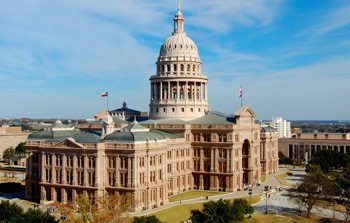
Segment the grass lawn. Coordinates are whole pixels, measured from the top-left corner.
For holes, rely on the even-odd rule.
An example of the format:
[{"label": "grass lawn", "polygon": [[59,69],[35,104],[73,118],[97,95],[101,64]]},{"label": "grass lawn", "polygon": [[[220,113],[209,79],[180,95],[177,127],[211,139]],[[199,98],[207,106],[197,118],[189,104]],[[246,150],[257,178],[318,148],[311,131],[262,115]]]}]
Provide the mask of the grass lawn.
[{"label": "grass lawn", "polygon": [[[202,203],[186,204],[180,205],[164,210],[151,214],[152,215],[156,215],[162,222],[173,223],[180,223],[181,221],[185,221],[189,219],[191,215],[190,211],[194,209],[199,209],[200,211],[203,207],[203,203],[205,202],[200,202]],[[252,204],[256,203],[260,201],[261,195],[254,195],[256,196],[252,196]],[[251,197],[242,197],[242,198],[247,200],[249,204],[250,198]],[[229,199],[232,201],[235,199]]]},{"label": "grass lawn", "polygon": [[209,191],[205,191],[193,190],[191,191],[190,191],[175,195],[169,197],[169,202],[173,202],[182,200],[197,199],[195,198],[200,199],[201,195],[202,196],[204,200],[205,196],[211,197],[209,196],[215,196],[224,194],[228,194],[225,192],[221,192]]},{"label": "grass lawn", "polygon": [[345,207],[342,205],[338,204],[333,207],[329,202],[325,201],[321,200],[323,201],[319,201],[315,206],[320,207],[326,209],[338,211],[342,212],[346,212],[346,207]]},{"label": "grass lawn", "polygon": [[31,207],[36,204],[38,204],[38,203],[30,201],[24,200],[23,199],[21,203],[26,206]]},{"label": "grass lawn", "polygon": [[173,223],[180,223],[181,221],[185,221],[189,219],[191,215],[190,211],[194,209],[199,209],[200,211],[203,207],[203,204],[204,202],[200,203],[190,204],[186,204],[180,205],[164,210],[151,214],[152,215],[156,215],[162,222]]},{"label": "grass lawn", "polygon": [[[253,195],[251,198],[252,204],[258,203],[261,199],[261,195]],[[247,200],[249,205],[250,201],[250,197],[248,196],[246,197],[240,197],[243,199]],[[235,199],[229,199],[232,201]]]},{"label": "grass lawn", "polygon": [[266,181],[266,175],[261,175],[261,181],[262,183]]},{"label": "grass lawn", "polygon": [[289,176],[292,175],[292,172],[285,172],[283,173],[282,173],[278,175],[276,175],[276,177],[281,184],[285,186],[292,186],[292,184],[287,183],[284,179],[284,178]]},{"label": "grass lawn", "polygon": [[251,219],[248,219],[248,216],[245,217],[244,222],[245,223],[263,223],[267,222],[280,223],[297,223],[295,222],[301,223],[305,223],[322,222],[321,219],[323,219],[322,217],[311,215],[310,218],[305,218],[307,217],[296,215],[298,216],[292,217],[279,217],[272,214],[264,215],[266,214],[253,214]]}]

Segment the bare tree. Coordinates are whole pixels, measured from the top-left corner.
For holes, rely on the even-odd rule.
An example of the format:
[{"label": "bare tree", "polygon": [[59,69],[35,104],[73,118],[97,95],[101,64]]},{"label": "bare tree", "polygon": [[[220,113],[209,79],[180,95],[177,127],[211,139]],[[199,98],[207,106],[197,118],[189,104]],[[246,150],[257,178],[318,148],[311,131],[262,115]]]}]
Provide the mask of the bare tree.
[{"label": "bare tree", "polygon": [[297,199],[295,201],[307,209],[307,215],[308,219],[310,217],[310,213],[312,209],[319,201],[323,199],[328,195],[334,194],[333,193],[333,188],[331,184],[328,179],[319,175],[312,174],[308,174],[304,179],[304,180],[301,184],[297,186],[296,190],[296,194],[295,194]]}]

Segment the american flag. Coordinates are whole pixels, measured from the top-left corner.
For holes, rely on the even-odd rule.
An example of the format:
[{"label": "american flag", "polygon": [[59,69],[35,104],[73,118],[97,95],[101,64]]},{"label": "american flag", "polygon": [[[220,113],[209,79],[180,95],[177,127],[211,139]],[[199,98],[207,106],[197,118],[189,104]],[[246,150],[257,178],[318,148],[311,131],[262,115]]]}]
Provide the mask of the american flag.
[{"label": "american flag", "polygon": [[239,90],[239,96],[241,99],[242,95],[242,87],[240,87]]}]

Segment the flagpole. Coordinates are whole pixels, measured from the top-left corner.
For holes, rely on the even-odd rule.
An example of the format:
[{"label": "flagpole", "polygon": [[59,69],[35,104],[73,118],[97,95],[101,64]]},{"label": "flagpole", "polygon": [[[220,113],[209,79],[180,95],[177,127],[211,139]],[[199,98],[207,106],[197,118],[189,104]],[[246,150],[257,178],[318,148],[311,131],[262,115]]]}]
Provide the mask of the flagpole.
[{"label": "flagpole", "polygon": [[109,110],[108,101],[108,91],[107,94],[107,112]]},{"label": "flagpole", "polygon": [[[241,106],[242,108],[243,95],[243,90],[242,90],[241,97]],[[241,84],[241,90],[242,88],[242,86]]]}]

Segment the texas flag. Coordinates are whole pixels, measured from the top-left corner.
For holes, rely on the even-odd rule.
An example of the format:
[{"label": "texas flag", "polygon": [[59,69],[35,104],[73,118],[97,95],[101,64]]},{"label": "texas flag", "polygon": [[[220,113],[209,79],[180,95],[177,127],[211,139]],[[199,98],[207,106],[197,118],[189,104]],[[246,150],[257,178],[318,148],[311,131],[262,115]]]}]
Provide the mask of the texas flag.
[{"label": "texas flag", "polygon": [[240,87],[239,90],[239,96],[241,99],[242,95],[242,87]]},{"label": "texas flag", "polygon": [[108,92],[104,92],[106,93],[102,93],[102,97],[107,97],[108,96]]}]

